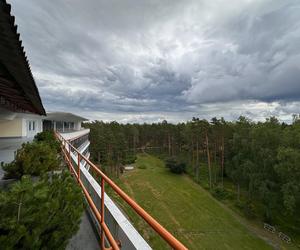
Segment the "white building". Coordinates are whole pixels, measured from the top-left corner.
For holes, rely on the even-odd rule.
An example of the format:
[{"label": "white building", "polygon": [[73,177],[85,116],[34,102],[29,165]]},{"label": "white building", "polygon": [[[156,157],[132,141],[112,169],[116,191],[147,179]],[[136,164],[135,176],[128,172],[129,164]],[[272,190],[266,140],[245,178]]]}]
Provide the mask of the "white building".
[{"label": "white building", "polygon": [[89,148],[90,143],[89,139],[89,135],[90,129],[84,129],[82,126],[82,122],[87,120],[87,119],[76,115],[71,113],[63,112],[51,112],[46,114],[48,115],[43,119],[43,130],[53,130],[59,132],[63,138],[71,142],[71,144],[79,150],[81,154],[83,154],[88,159],[90,155]]},{"label": "white building", "polygon": [[36,134],[45,130],[54,130],[60,132],[64,138],[68,140],[87,157],[89,157],[89,149],[88,151],[89,144],[88,135],[90,130],[81,127],[81,123],[87,119],[70,113],[62,112],[57,112],[47,113],[47,116],[44,116],[27,113],[18,113],[3,109],[0,108],[0,163],[8,163],[14,160],[17,151],[21,146],[24,143],[32,141]]},{"label": "white building", "polygon": [[35,135],[43,130],[43,126],[42,121],[43,116],[27,113],[16,113],[8,110],[0,109],[0,162],[7,163],[13,161],[17,150],[21,147],[22,143],[32,141]]}]

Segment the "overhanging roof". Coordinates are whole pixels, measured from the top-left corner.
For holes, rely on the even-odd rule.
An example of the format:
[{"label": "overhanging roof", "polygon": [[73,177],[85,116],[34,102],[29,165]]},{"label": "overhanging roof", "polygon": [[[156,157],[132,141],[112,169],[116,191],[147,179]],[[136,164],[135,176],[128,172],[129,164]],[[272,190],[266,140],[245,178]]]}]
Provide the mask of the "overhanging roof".
[{"label": "overhanging roof", "polygon": [[45,120],[60,121],[70,122],[83,121],[87,121],[89,120],[83,117],[79,116],[78,116],[74,114],[66,112],[49,112],[48,114],[47,112],[47,117],[45,117]]},{"label": "overhanging roof", "polygon": [[39,93],[32,75],[30,67],[20,38],[20,34],[17,33],[17,25],[15,25],[15,18],[11,14],[11,6],[5,2],[7,0],[0,0],[0,106],[4,107],[13,111],[20,112],[28,112],[43,115],[45,115],[45,111],[40,98]]}]

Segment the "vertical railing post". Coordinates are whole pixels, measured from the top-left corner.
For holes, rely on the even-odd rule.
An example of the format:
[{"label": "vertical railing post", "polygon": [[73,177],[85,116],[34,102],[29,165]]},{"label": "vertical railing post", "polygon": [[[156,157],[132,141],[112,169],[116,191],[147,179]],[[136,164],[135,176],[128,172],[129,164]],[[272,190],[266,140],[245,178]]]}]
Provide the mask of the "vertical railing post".
[{"label": "vertical railing post", "polygon": [[105,196],[104,188],[105,184],[104,179],[105,178],[101,177],[101,212],[100,210],[101,214],[101,249],[105,249],[105,234],[102,226],[104,223],[104,194]]},{"label": "vertical railing post", "polygon": [[66,160],[66,158],[64,152],[65,152],[64,148],[65,146],[64,145],[64,141],[61,141],[61,145],[62,143],[61,147],[63,154],[64,159]]},{"label": "vertical railing post", "polygon": [[68,148],[68,157],[71,164],[71,148],[68,142],[66,141]]},{"label": "vertical railing post", "polygon": [[77,153],[78,159],[78,182],[80,179],[80,153],[79,152]]}]

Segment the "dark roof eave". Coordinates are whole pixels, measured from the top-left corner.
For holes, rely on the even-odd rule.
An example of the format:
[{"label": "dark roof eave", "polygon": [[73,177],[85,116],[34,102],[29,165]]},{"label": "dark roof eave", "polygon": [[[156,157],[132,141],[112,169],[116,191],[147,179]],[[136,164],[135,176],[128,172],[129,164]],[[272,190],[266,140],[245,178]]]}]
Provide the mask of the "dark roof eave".
[{"label": "dark roof eave", "polygon": [[[31,71],[30,66],[20,39],[20,36],[17,32],[17,27],[15,24],[15,18],[11,14],[11,8],[10,4],[6,3],[6,0],[0,0],[0,37],[1,35],[0,44],[0,63],[8,73],[7,76],[10,81],[14,83],[11,87],[11,93],[17,88],[19,95],[3,96],[0,88],[0,95],[8,101],[17,106],[22,110],[33,113],[44,115],[46,114],[36,85]],[[7,87],[3,81],[1,86]],[[5,90],[9,93],[9,89]]]}]

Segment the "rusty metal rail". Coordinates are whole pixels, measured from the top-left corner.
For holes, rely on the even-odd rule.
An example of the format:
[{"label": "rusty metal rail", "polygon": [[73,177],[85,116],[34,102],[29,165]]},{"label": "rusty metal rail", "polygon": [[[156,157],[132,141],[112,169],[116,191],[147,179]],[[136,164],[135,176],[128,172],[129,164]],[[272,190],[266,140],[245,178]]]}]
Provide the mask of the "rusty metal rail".
[{"label": "rusty metal rail", "polygon": [[[61,142],[63,155],[71,173],[73,173],[77,180],[98,222],[101,227],[101,244],[100,242],[101,249],[110,249],[116,250],[121,248],[122,242],[120,242],[113,237],[108,227],[105,222],[104,213],[104,207],[105,185],[106,182],[114,191],[116,193],[144,220],[170,245],[174,249],[187,250],[187,248],[179,241],[150,215],[130,197],[108,177],[94,164],[77,150],[70,142],[64,139],[59,133],[55,132],[57,139]],[[97,208],[91,197],[80,178],[80,167],[81,159],[85,161],[97,175],[101,177],[101,207],[100,212]],[[78,170],[76,171],[73,165],[71,155],[71,149],[77,153],[77,160]],[[111,247],[107,248],[105,247],[105,237],[106,237]]]}]

